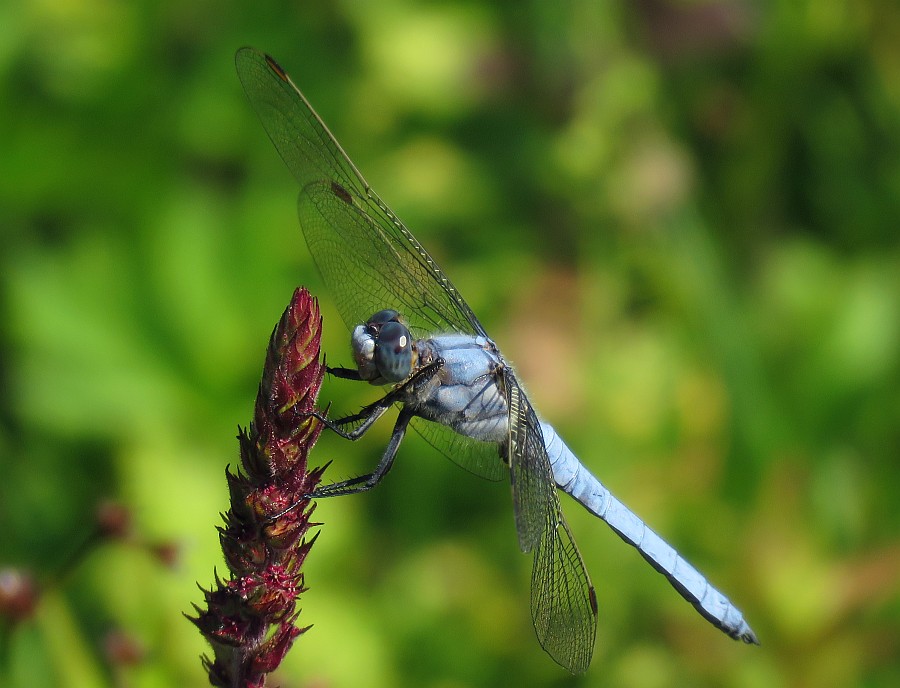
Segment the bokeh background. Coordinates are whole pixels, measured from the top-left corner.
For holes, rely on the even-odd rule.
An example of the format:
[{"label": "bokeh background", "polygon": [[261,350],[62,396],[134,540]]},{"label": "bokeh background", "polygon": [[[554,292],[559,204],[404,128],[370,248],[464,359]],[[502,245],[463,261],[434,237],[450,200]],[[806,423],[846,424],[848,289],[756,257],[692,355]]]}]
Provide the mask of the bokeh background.
[{"label": "bokeh background", "polygon": [[[521,373],[536,404],[592,470],[740,606],[764,643],[758,649],[733,642],[707,624],[637,554],[568,499],[563,504],[598,591],[601,613],[593,667],[584,677],[569,677],[538,648],[527,611],[530,560],[517,551],[508,486],[479,481],[411,437],[386,482],[370,494],[320,503],[321,535],[307,562],[301,623],[310,624],[272,683],[284,686],[900,686],[900,244],[900,14],[896,3],[873,0],[767,0],[379,3],[122,2],[115,0],[10,0],[0,6],[0,562],[29,571],[47,587],[33,616],[3,636],[0,683],[5,686],[203,686],[203,642],[183,616],[222,564],[214,528],[228,502],[222,470],[237,461],[236,427],[249,421],[268,336],[296,285],[307,285],[322,300],[328,361],[349,363],[348,337],[308,256],[294,214],[295,187],[239,88],[232,55],[244,43],[265,49],[287,68],[367,177],[444,267]],[[166,566],[145,547],[110,544],[96,548],[63,578],[58,573],[91,531],[96,506],[107,498],[127,504],[141,539],[178,546],[178,565]],[[374,466],[392,424],[387,421],[359,444],[324,437],[313,454],[334,480]],[[321,398],[345,413],[373,399],[378,391],[329,380]],[[111,660],[109,635],[126,634],[143,650],[134,665]]]}]

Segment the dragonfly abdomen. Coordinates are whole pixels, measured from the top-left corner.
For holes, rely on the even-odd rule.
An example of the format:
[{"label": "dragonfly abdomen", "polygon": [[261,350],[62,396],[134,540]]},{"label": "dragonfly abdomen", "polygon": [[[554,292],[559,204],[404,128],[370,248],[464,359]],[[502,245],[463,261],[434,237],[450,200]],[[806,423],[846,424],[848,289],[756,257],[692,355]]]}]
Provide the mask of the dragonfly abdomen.
[{"label": "dragonfly abdomen", "polygon": [[603,520],[624,540],[636,548],[652,567],[664,575],[678,592],[695,607],[702,616],[731,637],[748,643],[759,644],[756,636],[743,617],[742,613],[694,567],[619,500],[580,462],[548,423],[540,423],[555,481],[558,487],[569,494],[593,514]]}]

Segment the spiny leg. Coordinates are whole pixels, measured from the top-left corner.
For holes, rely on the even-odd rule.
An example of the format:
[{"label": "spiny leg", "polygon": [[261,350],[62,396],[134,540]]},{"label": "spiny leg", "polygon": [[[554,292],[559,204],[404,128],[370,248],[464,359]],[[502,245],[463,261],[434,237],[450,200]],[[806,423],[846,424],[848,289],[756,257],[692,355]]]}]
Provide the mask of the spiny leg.
[{"label": "spiny leg", "polygon": [[334,377],[356,381],[363,381],[358,370],[344,367],[326,367],[326,372]]},{"label": "spiny leg", "polygon": [[[355,441],[364,435],[374,424],[393,404],[394,400],[390,394],[363,408],[360,412],[335,420],[331,420],[318,411],[312,411],[308,415],[317,419],[329,429],[344,439]],[[358,426],[349,431],[343,430],[342,426],[358,422],[363,421]]]},{"label": "spiny leg", "polygon": [[[382,398],[364,407],[357,413],[334,420],[329,419],[324,415],[317,411],[310,412],[309,415],[316,418],[328,428],[343,438],[354,441],[362,437],[385,412],[392,405],[400,400],[411,389],[415,392],[420,387],[431,379],[443,365],[443,359],[438,359],[415,373],[410,379],[392,390]],[[329,368],[328,372],[338,377],[356,380],[360,380],[358,372],[348,368]],[[342,430],[343,426],[354,423],[362,421],[359,426],[349,431]]]},{"label": "spiny leg", "polygon": [[414,414],[404,407],[400,412],[389,442],[374,472],[326,485],[315,490],[309,497],[313,499],[359,493],[369,490],[379,483],[390,470],[409,423]]},{"label": "spiny leg", "polygon": [[[330,429],[340,436],[355,441],[368,431],[390,406],[399,401],[411,391],[413,395],[435,375],[443,366],[443,359],[438,359],[418,371],[405,382],[392,390],[381,399],[364,408],[358,413],[332,422],[317,413],[312,413]],[[410,421],[415,414],[404,406],[401,410],[393,430],[391,438],[375,470],[371,473],[321,487],[313,492],[308,498],[331,497],[367,491],[379,483],[390,469]],[[359,421],[363,420],[359,426],[348,432],[341,429],[342,425]],[[339,369],[351,373],[348,369]]]}]

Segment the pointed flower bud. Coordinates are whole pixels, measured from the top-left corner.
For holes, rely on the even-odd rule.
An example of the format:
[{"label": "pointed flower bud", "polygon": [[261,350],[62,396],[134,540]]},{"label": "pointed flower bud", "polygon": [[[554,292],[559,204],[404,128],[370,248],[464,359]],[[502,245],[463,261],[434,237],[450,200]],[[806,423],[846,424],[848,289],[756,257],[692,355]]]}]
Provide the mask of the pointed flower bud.
[{"label": "pointed flower bud", "polygon": [[213,656],[202,659],[214,686],[264,686],[266,676],[278,666],[295,639],[307,629],[297,627],[297,599],[306,590],[301,566],[316,538],[307,539],[314,508],[307,499],[320,480],[323,468],[308,469],[308,455],[321,430],[321,424],[311,416],[326,368],[319,360],[321,325],[318,303],[305,289],[298,289],[271,336],[250,429],[239,433],[241,471],[226,470],[231,505],[218,532],[230,576],[226,581],[216,577],[215,587],[204,591],[206,609],[195,605],[196,616],[189,617],[212,646]]}]

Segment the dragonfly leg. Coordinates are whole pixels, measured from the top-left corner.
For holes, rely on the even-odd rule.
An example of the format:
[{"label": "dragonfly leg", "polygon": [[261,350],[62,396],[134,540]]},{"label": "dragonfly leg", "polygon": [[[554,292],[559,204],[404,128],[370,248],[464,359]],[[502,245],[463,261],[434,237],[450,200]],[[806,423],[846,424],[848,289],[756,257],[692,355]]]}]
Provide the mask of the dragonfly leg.
[{"label": "dragonfly leg", "polygon": [[[363,408],[360,412],[334,420],[328,418],[318,411],[312,411],[308,415],[317,419],[329,429],[344,439],[355,441],[364,435],[387,410],[394,403],[388,395],[380,400]],[[362,421],[358,426],[349,431],[344,430],[343,426],[354,423]]]},{"label": "dragonfly leg", "polygon": [[334,377],[356,381],[363,381],[358,370],[344,367],[326,367],[326,372]]},{"label": "dragonfly leg", "polygon": [[[413,394],[431,379],[443,365],[443,359],[438,359],[418,371],[405,382],[392,390],[379,400],[363,408],[359,413],[332,421],[315,412],[311,414],[319,419],[330,429],[340,436],[350,440],[358,440],[394,403],[401,402],[411,389]],[[389,442],[376,469],[371,473],[320,487],[309,498],[318,498],[350,494],[367,491],[380,482],[390,469],[410,421],[415,414],[404,406],[401,409]],[[359,426],[348,432],[343,430],[340,426],[361,421]]]},{"label": "dragonfly leg", "polygon": [[[390,442],[381,460],[373,473],[323,486],[305,496],[282,511],[269,518],[273,521],[311,499],[348,494],[365,491],[377,484],[389,470],[412,414],[406,414],[401,410]],[[359,439],[385,412],[394,403],[389,394],[376,403],[364,408],[360,413],[333,421],[317,411],[309,412],[306,416],[316,418],[341,437],[351,440]],[[342,430],[340,425],[364,419],[361,425],[349,432]]]},{"label": "dragonfly leg", "polygon": [[[414,394],[421,386],[429,381],[432,377],[443,365],[444,360],[440,359],[418,371],[408,380],[391,391],[380,399],[364,407],[357,413],[333,420],[329,419],[318,411],[312,411],[308,415],[316,418],[331,430],[343,438],[354,441],[363,436],[372,426],[393,404],[398,402],[412,389]],[[349,431],[343,430],[343,426],[361,421],[360,425]],[[345,368],[329,369],[329,373],[336,370],[346,371],[350,373],[356,372]]]},{"label": "dragonfly leg", "polygon": [[379,483],[390,470],[409,423],[414,414],[405,408],[400,412],[389,442],[381,459],[373,472],[320,487],[309,496],[312,499],[345,495],[367,491]]}]

